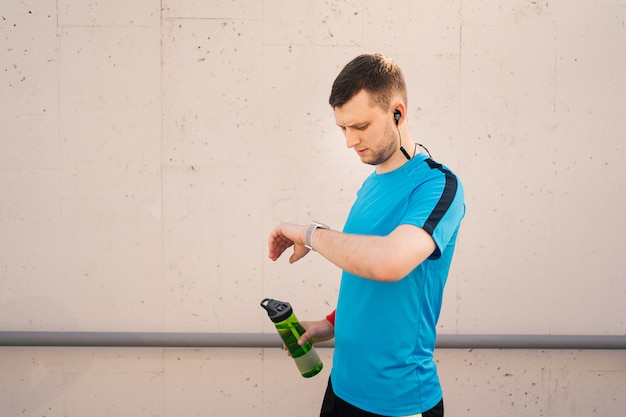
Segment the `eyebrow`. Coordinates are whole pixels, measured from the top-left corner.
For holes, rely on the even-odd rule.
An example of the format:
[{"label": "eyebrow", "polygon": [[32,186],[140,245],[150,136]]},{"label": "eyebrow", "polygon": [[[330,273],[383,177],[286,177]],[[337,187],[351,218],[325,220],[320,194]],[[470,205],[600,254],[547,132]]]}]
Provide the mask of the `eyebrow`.
[{"label": "eyebrow", "polygon": [[347,127],[359,129],[362,128],[366,127],[371,123],[368,121],[364,121],[366,122],[358,122],[354,123],[344,126],[337,123],[337,127],[338,126],[342,128],[347,128]]}]

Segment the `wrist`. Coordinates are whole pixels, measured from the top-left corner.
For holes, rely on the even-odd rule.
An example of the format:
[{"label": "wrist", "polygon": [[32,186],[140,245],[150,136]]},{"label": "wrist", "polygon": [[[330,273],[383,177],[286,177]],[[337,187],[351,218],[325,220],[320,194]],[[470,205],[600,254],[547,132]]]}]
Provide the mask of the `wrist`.
[{"label": "wrist", "polygon": [[312,221],[306,229],[305,232],[305,247],[311,250],[315,250],[313,247],[312,243],[312,239],[315,231],[319,228],[324,229],[330,229],[330,227],[324,224],[314,221]]}]

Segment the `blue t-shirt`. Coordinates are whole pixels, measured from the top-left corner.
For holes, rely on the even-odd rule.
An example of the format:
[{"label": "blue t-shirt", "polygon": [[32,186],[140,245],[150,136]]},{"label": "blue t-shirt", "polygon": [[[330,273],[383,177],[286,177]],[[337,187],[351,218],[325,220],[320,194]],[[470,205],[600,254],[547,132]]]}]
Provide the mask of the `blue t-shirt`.
[{"label": "blue t-shirt", "polygon": [[443,397],[433,356],[436,334],[436,326],[441,307],[443,292],[454,250],[458,229],[465,212],[464,195],[461,183],[450,170],[421,153],[396,170],[383,174],[372,173],[366,180],[359,191],[344,228],[345,233],[386,236],[401,224],[410,224],[423,228],[431,235],[436,245],[435,252],[404,278],[396,282],[386,283],[361,278],[343,271],[336,313],[335,330],[335,349],[331,376],[334,392],[340,398],[366,411],[389,416],[402,416],[424,412],[435,406]]}]

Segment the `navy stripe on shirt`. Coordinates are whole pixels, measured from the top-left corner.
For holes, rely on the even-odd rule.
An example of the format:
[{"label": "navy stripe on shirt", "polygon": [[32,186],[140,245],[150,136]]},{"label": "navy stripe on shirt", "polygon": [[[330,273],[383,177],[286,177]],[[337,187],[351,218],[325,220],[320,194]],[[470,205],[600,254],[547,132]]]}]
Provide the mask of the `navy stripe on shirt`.
[{"label": "navy stripe on shirt", "polygon": [[429,158],[424,161],[429,165],[431,169],[439,169],[445,176],[445,184],[444,189],[440,198],[424,225],[423,229],[432,236],[436,227],[443,217],[451,205],[456,193],[458,185],[456,176],[452,172],[447,169],[443,168],[443,166]]}]

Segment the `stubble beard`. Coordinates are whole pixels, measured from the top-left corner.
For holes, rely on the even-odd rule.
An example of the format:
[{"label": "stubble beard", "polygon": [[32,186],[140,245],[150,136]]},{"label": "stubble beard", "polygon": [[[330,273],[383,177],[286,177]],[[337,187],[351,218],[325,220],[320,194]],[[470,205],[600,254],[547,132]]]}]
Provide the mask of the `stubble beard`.
[{"label": "stubble beard", "polygon": [[375,152],[369,160],[363,160],[364,163],[375,166],[383,163],[387,161],[394,154],[397,149],[397,144],[398,138],[394,134],[393,129],[388,129],[386,132],[384,144],[383,148]]}]

